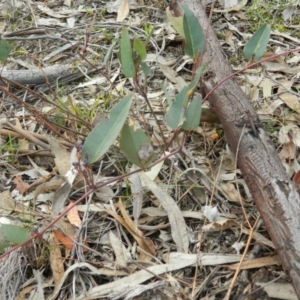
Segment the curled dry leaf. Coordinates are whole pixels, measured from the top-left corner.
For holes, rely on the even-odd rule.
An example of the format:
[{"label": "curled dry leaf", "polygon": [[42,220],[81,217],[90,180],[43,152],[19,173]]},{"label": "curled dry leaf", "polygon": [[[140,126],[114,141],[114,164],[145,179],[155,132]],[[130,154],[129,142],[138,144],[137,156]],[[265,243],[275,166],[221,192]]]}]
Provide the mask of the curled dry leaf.
[{"label": "curled dry leaf", "polygon": [[[80,227],[82,223],[78,213],[77,207],[75,205],[69,212],[68,210],[67,217],[70,223],[71,224],[77,227]],[[70,201],[69,205],[66,207],[68,208],[73,205],[74,202]]]},{"label": "curled dry leaf", "polygon": [[105,209],[103,209],[103,211],[115,218],[117,222],[118,222],[127,229],[127,230],[137,242],[140,248],[144,250],[144,252],[141,252],[140,257],[141,260],[149,260],[149,255],[145,254],[148,253],[152,255],[155,255],[155,248],[152,242],[149,240],[143,237],[143,233],[137,228],[127,213],[123,204],[121,200],[117,203],[121,211],[123,218],[120,216],[115,212],[111,210]]},{"label": "curled dry leaf", "polygon": [[[66,248],[71,250],[73,248],[74,244],[74,242],[75,234],[69,234],[68,236],[63,233],[63,232],[58,229],[54,230],[53,229],[53,233],[55,237],[56,237],[58,241],[62,243],[65,247]],[[87,248],[83,247],[83,252],[87,252],[88,250]],[[85,241],[85,245],[88,246],[88,245]]]},{"label": "curled dry leaf", "polygon": [[[124,206],[122,201],[120,200],[118,203],[120,210],[125,222],[126,226],[125,226],[130,232],[134,233],[136,239],[140,247],[145,251],[152,254],[153,255],[155,254],[155,250],[154,246],[151,241],[143,237],[143,233],[139,230],[130,217],[127,212]],[[144,260],[148,260],[151,258],[147,255],[144,254],[146,253],[141,252],[140,257]]]},{"label": "curled dry leaf", "polygon": [[[142,205],[143,201],[143,197],[142,186],[138,174],[134,174],[130,175],[129,179],[131,183],[131,188],[133,196],[133,216],[135,225],[137,226],[137,223],[141,213]],[[134,164],[131,169],[133,171],[137,169],[137,168]]]},{"label": "curled dry leaf", "polygon": [[58,168],[60,175],[65,175],[68,171],[70,168],[70,153],[59,143],[55,137],[51,136],[47,136],[48,142],[50,146],[52,154],[55,156],[55,159],[54,159],[56,167]]}]

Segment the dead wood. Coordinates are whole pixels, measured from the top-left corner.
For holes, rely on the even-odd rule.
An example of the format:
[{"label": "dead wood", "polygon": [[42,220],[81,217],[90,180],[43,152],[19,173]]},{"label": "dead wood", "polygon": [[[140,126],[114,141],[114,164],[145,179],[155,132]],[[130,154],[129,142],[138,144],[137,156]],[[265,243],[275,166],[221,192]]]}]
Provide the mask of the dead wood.
[{"label": "dead wood", "polygon": [[[284,168],[268,136],[260,123],[254,124],[258,119],[256,112],[236,81],[232,77],[215,90],[209,98],[210,103],[221,120],[230,148],[237,156],[237,163],[252,194],[258,209],[279,255],[286,273],[290,276],[296,294],[300,299],[300,241],[299,237],[300,227],[299,209],[300,205],[300,197],[295,187],[288,177]],[[209,62],[207,69],[209,75],[204,80],[204,87],[207,93],[218,83],[233,72],[208,21],[205,11],[198,0],[182,0],[179,2],[194,11],[204,30],[207,30],[207,51],[202,62]]]},{"label": "dead wood", "polygon": [[34,85],[43,84],[47,82],[47,81],[52,82],[56,80],[57,78],[66,76],[71,73],[71,66],[67,65],[53,65],[55,66],[46,67],[42,69],[38,69],[18,70],[1,70],[0,75],[2,78],[12,80],[21,84],[28,85]]}]

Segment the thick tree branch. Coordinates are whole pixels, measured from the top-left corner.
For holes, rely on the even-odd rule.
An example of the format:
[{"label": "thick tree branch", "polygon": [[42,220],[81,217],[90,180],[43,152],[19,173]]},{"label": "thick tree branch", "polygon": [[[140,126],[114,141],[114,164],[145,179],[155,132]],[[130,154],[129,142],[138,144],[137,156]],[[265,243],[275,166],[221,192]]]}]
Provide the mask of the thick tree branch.
[{"label": "thick tree branch", "polygon": [[[238,165],[253,196],[254,200],[283,264],[284,269],[290,277],[296,293],[300,299],[300,220],[299,216],[300,204],[300,198],[293,184],[288,177],[284,168],[268,136],[260,124],[251,127],[251,123],[258,121],[258,116],[246,96],[233,78],[228,80],[215,90],[209,98],[210,103],[219,117],[223,126],[230,147],[233,152],[237,153]],[[208,69],[209,77],[203,81],[207,94],[219,81],[232,74],[232,70],[209,23],[204,10],[198,0],[181,0],[180,3],[190,8],[198,18],[204,30],[207,30],[207,51],[202,62],[209,62]],[[240,126],[243,122],[247,127]]]}]

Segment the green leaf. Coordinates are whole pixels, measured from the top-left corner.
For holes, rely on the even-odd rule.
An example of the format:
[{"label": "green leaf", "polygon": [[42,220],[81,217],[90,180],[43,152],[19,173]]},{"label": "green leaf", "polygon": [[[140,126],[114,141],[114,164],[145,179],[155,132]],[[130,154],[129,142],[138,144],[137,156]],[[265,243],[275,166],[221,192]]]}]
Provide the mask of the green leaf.
[{"label": "green leaf", "polygon": [[13,46],[4,40],[0,40],[0,59],[1,61],[5,61],[7,58],[10,52],[13,48]]},{"label": "green leaf", "polygon": [[194,79],[193,80],[188,86],[188,95],[191,95],[198,84],[201,76],[203,73],[208,63],[202,65],[196,70]]},{"label": "green leaf", "polygon": [[120,148],[123,152],[127,159],[132,163],[145,170],[154,160],[155,156],[151,142],[147,135],[140,129],[136,129],[132,126],[125,124],[121,132],[120,137]]},{"label": "green leaf", "polygon": [[153,74],[152,70],[145,62],[141,62],[141,67],[144,73],[149,76]]},{"label": "green leaf", "polygon": [[102,155],[104,155],[109,148],[114,142],[121,130],[129,112],[133,97],[132,95],[127,95],[118,102],[112,109],[110,113],[110,118],[102,123],[97,125],[90,133],[87,138],[83,146],[81,158],[82,161],[91,164],[98,160]]},{"label": "green leaf", "polygon": [[128,31],[127,28],[123,27],[121,34],[120,45],[120,59],[124,76],[128,78],[137,76],[136,75],[135,64],[134,65],[133,53],[131,44]]},{"label": "green leaf", "polygon": [[254,61],[256,61],[260,60],[264,53],[265,53],[270,36],[271,30],[271,28],[269,24],[264,24],[255,32],[251,38],[246,44],[244,48],[244,54],[245,58],[249,60],[250,58],[254,56]]},{"label": "green leaf", "polygon": [[168,20],[181,37],[185,39],[184,29],[183,26],[183,16],[176,17],[172,15],[172,14],[169,8],[167,8],[166,11],[167,18]]},{"label": "green leaf", "polygon": [[108,65],[109,62],[113,53],[113,49],[114,49],[118,41],[119,40],[115,38],[115,40],[114,38],[108,50],[107,51],[106,56],[105,54],[104,61],[103,59],[105,65]]},{"label": "green leaf", "polygon": [[193,59],[197,57],[201,51],[204,52],[205,50],[205,35],[200,24],[198,20],[194,14],[189,8],[185,7],[183,7],[184,12],[183,23],[184,32],[185,38],[185,50],[186,54],[193,58]]},{"label": "green leaf", "polygon": [[145,60],[147,56],[146,48],[144,43],[138,38],[136,38],[135,40],[134,38],[133,44],[133,48],[139,55],[141,59],[141,60]]},{"label": "green leaf", "polygon": [[185,86],[176,97],[174,101],[173,101],[166,114],[165,119],[166,123],[170,128],[174,129],[178,127],[179,125],[183,123],[184,119],[185,112],[186,106],[188,99],[188,88],[189,87]]},{"label": "green leaf", "polygon": [[7,241],[2,241],[4,242],[0,242],[0,253],[4,253],[6,248],[7,248],[12,246],[12,244]]},{"label": "green leaf", "polygon": [[24,228],[20,226],[8,224],[1,224],[0,230],[1,242],[5,241],[16,244],[19,243],[21,243],[30,238],[30,234],[29,231]]},{"label": "green leaf", "polygon": [[186,121],[184,122],[182,127],[183,129],[188,131],[193,130],[198,126],[199,126],[201,113],[202,102],[202,98],[200,95],[196,95],[188,107],[185,115],[186,117]]}]

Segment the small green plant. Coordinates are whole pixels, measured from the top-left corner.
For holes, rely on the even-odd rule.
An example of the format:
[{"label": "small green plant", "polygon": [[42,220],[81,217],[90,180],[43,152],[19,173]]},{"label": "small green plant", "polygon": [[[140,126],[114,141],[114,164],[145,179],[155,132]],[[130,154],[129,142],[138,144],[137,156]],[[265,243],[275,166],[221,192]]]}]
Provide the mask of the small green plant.
[{"label": "small green plant", "polygon": [[144,26],[144,30],[148,36],[150,36],[153,30],[154,26],[150,24],[145,24]]},{"label": "small green plant", "polygon": [[[154,152],[151,140],[143,130],[125,123],[133,97],[129,95],[120,100],[112,109],[110,118],[101,124],[97,125],[88,136],[84,144],[82,151],[82,161],[90,164],[98,160],[108,149],[120,133],[120,148],[123,152],[129,161],[145,170],[154,160],[156,156]],[[180,132],[180,129],[190,131],[194,129],[199,125],[201,112],[201,96],[193,94],[206,66],[201,64],[201,55],[205,50],[205,36],[198,20],[190,9],[183,7],[184,15],[179,22],[173,18],[173,22],[177,24],[178,29],[185,39],[185,52],[193,59],[194,65],[192,81],[182,88],[173,101],[169,98],[165,87],[162,86],[168,99],[169,108],[165,116],[165,122],[170,129]],[[152,112],[152,108],[147,97],[147,85],[141,83],[143,78],[146,82],[148,77],[152,72],[150,68],[145,62],[147,56],[146,45],[140,38],[131,38],[128,29],[124,27],[121,31],[121,35],[119,41],[114,40],[112,46],[105,57],[105,62],[108,63],[113,49],[115,45],[119,44],[119,58],[124,76],[132,79],[136,91],[144,98]],[[148,34],[151,29],[149,26]]]},{"label": "small green plant", "polygon": [[[169,106],[164,119],[168,128],[176,134],[182,130],[189,131],[193,130],[199,125],[201,113],[201,107],[202,99],[200,95],[195,94],[195,90],[205,69],[206,65],[202,63],[201,57],[206,52],[205,41],[205,34],[198,20],[190,9],[182,7],[183,16],[175,17],[167,10],[167,16],[174,27],[185,40],[185,53],[193,59],[192,81],[188,83],[179,91],[174,100],[170,97],[165,86],[161,86],[165,93]],[[119,146],[129,161],[145,170],[154,160],[156,156],[154,152],[150,137],[140,128],[136,128],[131,124],[125,123],[133,97],[134,96],[128,95],[118,102],[112,109],[110,118],[94,128],[85,141],[82,151],[82,160],[87,163],[90,164],[98,160],[108,149],[112,144],[120,133],[120,141]],[[118,55],[122,68],[123,75],[127,78],[131,79],[136,90],[145,100],[155,119],[156,118],[149,101],[147,97],[147,85],[142,82],[147,82],[147,78],[152,72],[149,66],[145,62],[147,55],[146,46],[149,36],[147,38],[145,43],[139,38],[131,37],[128,29],[124,27],[121,31],[120,40],[114,39],[110,48],[104,60],[107,65],[109,62],[115,46],[119,44],[119,51]],[[265,51],[270,34],[270,26],[265,24],[257,31],[246,45],[244,51],[246,58],[250,59],[259,60]],[[164,136],[160,127],[159,122],[157,122],[163,140]]]},{"label": "small green plant", "polygon": [[110,113],[110,118],[104,122],[99,124],[91,131],[86,140],[83,147],[82,152],[82,160],[86,163],[91,164],[98,160],[108,149],[113,143],[117,137],[121,130],[129,112],[133,97],[132,95],[128,95],[118,102],[112,109]]},{"label": "small green plant", "polygon": [[11,163],[15,162],[15,161],[17,157],[19,145],[15,143],[14,138],[13,139],[9,133],[7,142],[2,146],[1,147],[1,152],[4,153],[6,152],[8,154],[7,161]]},{"label": "small green plant", "polygon": [[110,30],[99,27],[98,26],[97,30],[102,33],[106,41],[110,43],[113,41],[114,37],[113,33]]}]

